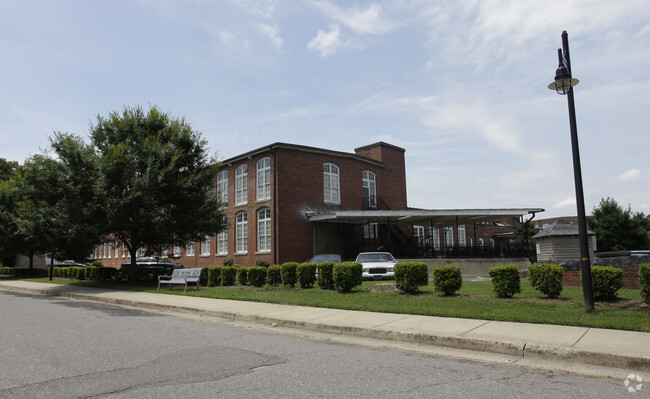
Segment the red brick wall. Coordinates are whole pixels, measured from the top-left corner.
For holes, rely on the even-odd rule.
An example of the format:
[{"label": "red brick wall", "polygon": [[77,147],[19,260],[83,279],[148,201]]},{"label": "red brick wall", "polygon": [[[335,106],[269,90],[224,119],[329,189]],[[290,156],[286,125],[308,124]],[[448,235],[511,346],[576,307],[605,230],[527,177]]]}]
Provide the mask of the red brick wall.
[{"label": "red brick wall", "polygon": [[[640,285],[638,271],[638,266],[634,266],[632,267],[624,267],[620,269],[624,271],[623,284],[623,288],[628,289],[639,289]],[[564,272],[563,285],[568,286],[580,286],[582,285],[580,277],[580,270],[570,270]]]}]

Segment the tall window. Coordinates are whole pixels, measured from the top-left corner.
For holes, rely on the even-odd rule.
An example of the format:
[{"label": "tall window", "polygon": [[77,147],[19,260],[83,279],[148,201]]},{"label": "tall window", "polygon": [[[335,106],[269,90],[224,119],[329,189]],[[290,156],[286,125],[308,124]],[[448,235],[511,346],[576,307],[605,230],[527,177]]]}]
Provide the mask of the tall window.
[{"label": "tall window", "polygon": [[327,163],[323,165],[324,193],[324,202],[331,203],[340,203],[340,188],[339,169],[337,165]]},{"label": "tall window", "polygon": [[173,257],[177,258],[180,257],[181,253],[181,249],[180,245],[176,244],[174,244],[172,248],[172,251]]},{"label": "tall window", "polygon": [[269,208],[265,208],[258,211],[257,216],[257,251],[262,252],[271,252],[271,213]]},{"label": "tall window", "polygon": [[224,203],[228,203],[228,171],[224,170],[219,173],[217,179],[217,192],[220,197],[220,200]]},{"label": "tall window", "polygon": [[125,258],[127,253],[127,249],[125,244],[126,243],[122,242],[122,258]]},{"label": "tall window", "polygon": [[448,227],[444,229],[445,231],[445,247],[452,247],[454,246],[453,229],[454,228]]},{"label": "tall window", "polygon": [[107,258],[112,258],[112,245],[110,242],[106,244],[107,246]]},{"label": "tall window", "polygon": [[363,199],[365,208],[372,209],[377,209],[376,190],[376,177],[374,173],[370,171],[362,171],[362,179]]},{"label": "tall window", "polygon": [[195,256],[195,244],[194,242],[190,242],[186,244],[185,252],[186,256]]},{"label": "tall window", "polygon": [[434,245],[434,249],[438,251],[440,250],[440,238],[439,229],[437,228],[431,228],[430,230]]},{"label": "tall window", "polygon": [[236,215],[236,253],[247,253],[247,237],[248,233],[247,224],[247,212],[242,212]]},{"label": "tall window", "polygon": [[227,254],[228,250],[228,230],[226,216],[223,216],[224,224],[226,227],[222,231],[217,234],[217,254],[219,255],[223,255]]},{"label": "tall window", "polygon": [[376,223],[364,223],[364,238],[378,238],[378,224]]},{"label": "tall window", "polygon": [[270,174],[271,170],[270,163],[270,158],[266,157],[257,161],[256,174],[256,200],[265,200],[270,199],[271,195],[271,178]]},{"label": "tall window", "polygon": [[458,240],[458,244],[461,248],[466,246],[466,232],[465,225],[461,225],[457,227]]},{"label": "tall window", "polygon": [[211,237],[209,235],[205,235],[200,245],[200,256],[209,256],[210,254]]},{"label": "tall window", "polygon": [[247,165],[241,165],[236,168],[235,175],[235,205],[243,204],[247,203]]},{"label": "tall window", "polygon": [[415,237],[417,244],[418,245],[420,246],[424,245],[424,227],[422,226],[413,226],[414,239]]}]

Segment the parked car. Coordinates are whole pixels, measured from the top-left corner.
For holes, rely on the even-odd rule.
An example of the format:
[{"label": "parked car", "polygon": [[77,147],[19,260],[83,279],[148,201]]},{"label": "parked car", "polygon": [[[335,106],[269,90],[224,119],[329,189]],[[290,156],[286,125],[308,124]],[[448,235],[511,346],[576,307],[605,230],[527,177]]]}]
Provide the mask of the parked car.
[{"label": "parked car", "polygon": [[320,254],[313,256],[309,261],[309,263],[313,263],[318,264],[324,262],[329,262],[340,263],[342,262],[341,257],[340,255],[334,254]]},{"label": "parked car", "polygon": [[[157,257],[140,257],[136,259],[136,267],[139,269],[165,268],[169,267],[174,268],[181,268],[184,266],[178,263],[169,262]],[[121,264],[121,269],[128,269],[130,266],[130,262],[126,262]]]},{"label": "parked car", "polygon": [[363,270],[362,277],[365,279],[381,280],[386,279],[394,279],[394,275],[393,266],[397,263],[391,253],[387,252],[365,252],[359,254],[356,259],[356,262],[362,264]]},{"label": "parked car", "polygon": [[[59,261],[55,259],[53,263],[55,267],[84,267],[87,265],[85,264],[79,263],[73,260],[67,260]],[[47,263],[46,262],[46,266],[49,266],[51,264]]]}]

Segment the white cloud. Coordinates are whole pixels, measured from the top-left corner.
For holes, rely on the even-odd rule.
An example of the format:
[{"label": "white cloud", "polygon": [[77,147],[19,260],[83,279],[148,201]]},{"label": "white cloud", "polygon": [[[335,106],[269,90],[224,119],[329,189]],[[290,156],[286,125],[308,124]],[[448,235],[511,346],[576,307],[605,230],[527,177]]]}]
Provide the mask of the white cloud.
[{"label": "white cloud", "polygon": [[568,197],[565,199],[557,202],[553,207],[554,209],[560,208],[575,207],[576,205],[576,201],[575,197]]},{"label": "white cloud", "polygon": [[283,39],[278,36],[277,28],[273,26],[265,24],[261,24],[257,27],[259,27],[260,32],[268,38],[273,46],[278,49],[282,47],[283,43]]},{"label": "white cloud", "polygon": [[235,37],[233,33],[229,31],[225,30],[223,30],[219,32],[219,37],[223,43],[227,45],[228,47],[233,48],[235,47]]},{"label": "white cloud", "polygon": [[382,16],[382,7],[374,3],[363,9],[355,6],[348,9],[343,9],[327,1],[317,1],[312,3],[317,8],[326,15],[356,32],[360,34],[369,34],[378,35],[387,33],[397,29],[399,25],[390,21]]},{"label": "white cloud", "polygon": [[631,169],[617,176],[616,180],[623,182],[628,182],[633,181],[637,179],[641,176],[641,172],[637,169]]},{"label": "white cloud", "polygon": [[339,48],[362,47],[362,45],[350,39],[343,39],[339,26],[335,24],[330,26],[330,31],[326,32],[322,30],[319,30],[317,35],[315,38],[311,39],[307,46],[310,51],[320,52],[321,57],[326,57],[335,53]]},{"label": "white cloud", "polygon": [[265,18],[271,18],[275,9],[275,0],[235,0],[233,1],[243,9],[253,14],[258,15]]}]

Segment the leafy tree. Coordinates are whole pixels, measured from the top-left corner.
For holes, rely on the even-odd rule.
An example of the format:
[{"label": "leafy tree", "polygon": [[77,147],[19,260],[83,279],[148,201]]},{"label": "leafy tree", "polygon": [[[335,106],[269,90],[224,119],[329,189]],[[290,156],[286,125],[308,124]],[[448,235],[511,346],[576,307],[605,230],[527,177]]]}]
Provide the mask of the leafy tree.
[{"label": "leafy tree", "polygon": [[613,199],[609,197],[600,201],[599,205],[594,208],[592,213],[592,217],[587,220],[590,229],[594,231],[597,236],[598,248],[601,251],[613,251],[622,250],[645,249],[650,248],[650,240],[648,236],[648,218],[642,213],[638,213],[632,212],[629,206],[625,210]]},{"label": "leafy tree", "polygon": [[98,116],[96,122],[91,125],[91,141],[98,158],[97,200],[103,213],[101,227],[104,238],[120,240],[128,250],[131,258],[130,279],[135,282],[136,254],[139,248],[164,248],[172,244],[182,245],[199,240],[206,235],[214,235],[225,227],[222,205],[213,189],[219,167],[218,162],[207,154],[207,142],[183,119],[174,118],[154,107],[145,112],[141,107],[125,108],[121,113],[113,112],[107,117]]},{"label": "leafy tree", "polygon": [[0,261],[6,265],[13,265],[13,260],[11,260],[16,253],[15,248],[16,244],[15,235],[17,228],[15,221],[16,196],[19,192],[15,183],[15,175],[16,169],[20,166],[16,163],[7,161],[3,158],[0,158]]},{"label": "leafy tree", "polygon": [[528,221],[514,226],[513,233],[516,238],[510,241],[511,246],[514,248],[519,248],[523,249],[524,254],[529,257],[532,263],[535,263],[537,259],[536,254],[536,241],[532,238],[540,231],[532,221]]},{"label": "leafy tree", "polygon": [[9,179],[14,173],[18,167],[19,166],[18,162],[12,161],[8,161],[4,158],[0,158],[0,181],[5,181]]}]

